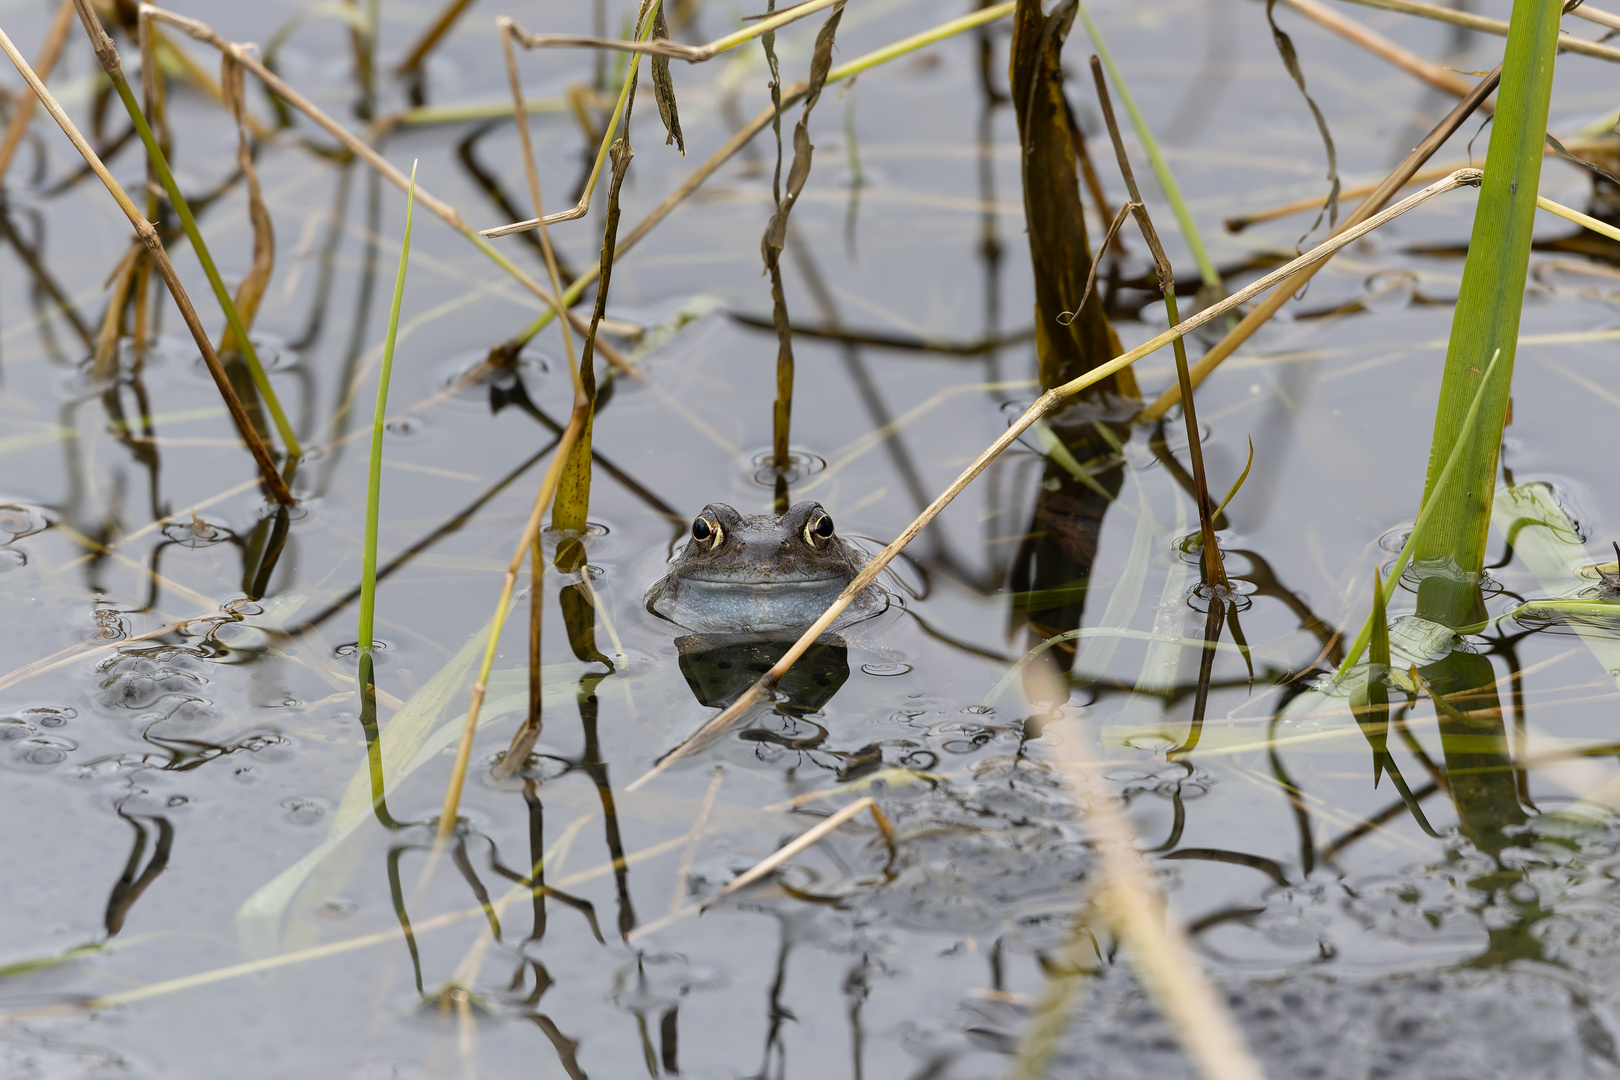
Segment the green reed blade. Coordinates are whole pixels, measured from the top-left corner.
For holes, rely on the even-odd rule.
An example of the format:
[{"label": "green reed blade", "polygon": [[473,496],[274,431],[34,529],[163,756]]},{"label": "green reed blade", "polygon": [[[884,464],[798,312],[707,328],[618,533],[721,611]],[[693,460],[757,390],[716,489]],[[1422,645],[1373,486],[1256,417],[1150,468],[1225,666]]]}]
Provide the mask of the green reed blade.
[{"label": "green reed blade", "polygon": [[[1478,582],[1484,563],[1501,437],[1506,418],[1534,222],[1561,13],[1561,0],[1515,0],[1483,179],[1449,343],[1425,484],[1424,515],[1433,508],[1433,525],[1419,537],[1414,559],[1429,572],[1419,584],[1418,615],[1456,629],[1477,620]],[[1455,478],[1442,492],[1438,481],[1454,451],[1459,458]],[[1480,415],[1477,433],[1469,431],[1476,404]],[[1499,351],[1500,363],[1483,363]]]},{"label": "green reed blade", "polygon": [[388,395],[410,249],[414,209],[416,165],[413,161],[407,198],[407,212],[380,370],[376,405],[374,411],[369,463],[365,529],[363,544],[358,646],[363,657],[372,653],[377,569],[382,449]]},{"label": "green reed blade", "polygon": [[1179,225],[1185,242],[1206,287],[1216,291],[1224,291],[1222,279],[1210,258],[1177,183],[1151,131],[1136,104],[1095,24],[1083,4],[1077,4],[1078,14],[1084,24],[1120,100],[1124,104],[1163,193]]},{"label": "green reed blade", "polygon": [[[1379,595],[1379,606],[1387,604],[1419,544],[1431,535],[1437,510],[1460,481],[1457,475],[1466,447],[1477,442],[1479,419],[1486,396],[1487,384],[1499,364],[1501,353],[1500,348],[1493,355],[1464,415],[1459,437],[1454,443],[1436,480],[1430,497],[1426,499],[1412,531],[1404,543]],[[1357,664],[1375,632],[1375,614],[1371,613],[1346,654],[1334,679],[1336,685]]]},{"label": "green reed blade", "polygon": [[246,327],[201,235],[193,214],[172,173],[164,155],[121,69],[115,65],[109,65],[107,70],[146,150],[152,165],[176,212],[231,329],[238,349],[261,396],[269,410],[288,455],[295,460],[302,456],[301,446],[257,356]]}]

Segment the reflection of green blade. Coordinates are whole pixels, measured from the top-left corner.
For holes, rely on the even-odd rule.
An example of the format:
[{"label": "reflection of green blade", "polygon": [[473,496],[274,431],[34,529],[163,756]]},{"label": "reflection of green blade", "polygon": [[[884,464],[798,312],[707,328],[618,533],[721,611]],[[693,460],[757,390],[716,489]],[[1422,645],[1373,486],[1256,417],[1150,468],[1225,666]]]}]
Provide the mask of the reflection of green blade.
[{"label": "reflection of green blade", "polygon": [[[383,790],[395,790],[406,777],[436,756],[460,734],[461,718],[455,715],[441,725],[438,721],[446,708],[463,689],[489,629],[488,622],[381,727]],[[251,895],[237,911],[237,927],[246,945],[258,951],[267,951],[275,946],[287,909],[312,873],[372,816],[373,796],[369,763],[359,764],[333,817],[331,829],[323,842]],[[513,677],[511,693],[492,694],[484,710],[483,726],[511,712],[527,709],[526,673]],[[563,672],[548,666],[547,671],[563,678]],[[564,665],[572,671],[583,665]]]}]

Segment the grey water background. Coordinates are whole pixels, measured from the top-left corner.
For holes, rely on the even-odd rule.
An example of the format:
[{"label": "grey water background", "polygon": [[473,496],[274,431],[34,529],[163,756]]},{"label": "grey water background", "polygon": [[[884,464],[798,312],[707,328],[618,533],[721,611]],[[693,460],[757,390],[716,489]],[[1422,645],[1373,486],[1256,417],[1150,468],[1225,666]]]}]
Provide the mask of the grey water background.
[{"label": "grey water background", "polygon": [[[464,709],[463,646],[487,623],[553,434],[519,398],[560,422],[570,394],[556,331],[538,337],[514,375],[445,396],[458,375],[535,316],[533,300],[462,239],[419,211],[385,447],[382,560],[440,531],[380,588],[378,687],[394,701],[434,702],[418,764],[387,792],[397,831],[344,807],[366,763],[353,691],[353,604],[325,613],[358,582],[367,427],[405,201],[301,120],[259,151],[279,256],[255,335],[311,455],[294,485],[302,498],[266,593],[239,624],[117,647],[0,690],[0,967],[103,947],[0,979],[0,1071],[9,1076],[1000,1076],[1071,926],[1091,869],[1083,818],[1044,758],[1085,719],[1177,914],[1273,1076],[1614,1076],[1620,975],[1620,831],[1601,821],[1571,836],[1538,823],[1614,776],[1615,681],[1570,634],[1530,632],[1490,656],[1513,709],[1512,804],[1463,805],[1514,842],[1490,852],[1405,743],[1395,751],[1437,835],[1427,835],[1372,772],[1360,735],[1325,722],[1278,720],[1267,671],[1306,669],[1323,650],[1298,609],[1351,632],[1365,613],[1371,572],[1415,514],[1473,196],[1449,194],[1349,249],[1198,394],[1213,488],[1224,491],[1255,452],[1223,537],[1235,575],[1256,587],[1243,621],[1261,678],[1223,653],[1198,750],[1183,757],[1192,696],[1130,694],[1152,645],[1121,638],[1061,722],[1038,724],[1018,680],[991,694],[1028,643],[1010,611],[1008,575],[1043,475],[1034,443],[1007,454],[912,545],[891,612],[856,631],[824,671],[835,693],[764,714],[635,793],[622,789],[714,713],[688,686],[671,629],[640,606],[687,520],[711,500],[767,510],[756,458],[769,449],[775,339],[729,317],[770,315],[759,259],[774,149],[762,135],[614,268],[609,315],[646,328],[692,316],[618,382],[595,424],[595,447],[626,480],[596,470],[589,551],[605,665],[578,660],[546,593],[546,724],[533,760],[509,782],[491,775],[526,706],[524,603],[511,618],[463,802],[465,854],[417,885]],[[1005,93],[1005,26],[883,65],[827,93],[812,122],[817,157],[784,264],[795,321],[825,326],[807,269],[846,329],[1000,348],[966,356],[799,340],[793,443],[817,468],[794,486],[872,548],[896,534],[1036,394],[1014,114],[979,78],[985,41],[993,90]],[[127,246],[127,222],[91,181],[58,131],[39,116],[6,185],[0,264],[0,525],[0,666],[9,671],[100,637],[113,641],[238,602],[267,509],[206,372],[170,306],[138,377],[98,386],[86,363],[108,273]],[[1091,4],[1221,266],[1291,255],[1309,215],[1226,234],[1222,217],[1324,190],[1322,147],[1255,2]],[[1549,483],[1598,562],[1612,536],[1616,250],[1533,255],[1505,463],[1516,483]],[[1117,581],[1143,580],[1127,628],[1196,637],[1188,500],[1139,432],[1125,445],[1125,485],[1104,519],[1084,622],[1095,626]],[[1451,103],[1282,9],[1350,179],[1378,178]],[[764,59],[753,45],[699,67],[674,65],[689,156],[665,146],[650,97],[637,103],[624,226],[635,223],[766,100]],[[1172,1034],[1111,952],[1084,990],[1053,1073],[1096,1077],[1188,1075]],[[380,149],[480,228],[506,222],[474,170],[526,206],[515,131],[509,121],[397,129]],[[278,55],[284,77],[357,129],[347,26],[320,4],[181,4],[231,40],[264,41],[302,14]],[[537,31],[591,32],[588,4],[484,1],[429,60],[423,91],[433,105],[504,100],[495,14]],[[794,861],[776,882],[640,935],[809,827],[879,762],[935,778],[869,785],[901,836],[894,866],[865,818]],[[210,190],[234,172],[235,132],[216,105],[174,83],[175,168],[188,191]],[[967,11],[971,5],[856,0],[838,33],[841,61]],[[1354,6],[1345,12],[1462,71],[1490,68],[1501,41]],[[1595,59],[1560,58],[1552,128],[1568,131],[1615,107],[1613,73]],[[588,149],[566,112],[534,120],[550,210],[565,205]],[[252,247],[240,183],[200,216],[228,279],[246,272]],[[528,94],[551,98],[594,76],[590,53],[558,50],[521,57]],[[76,34],[52,83],[81,124],[89,123],[94,61]],[[382,67],[414,40],[434,5],[381,4]],[[32,56],[55,5],[0,0],[0,26]],[[576,271],[598,257],[602,192],[590,217],[553,232]],[[1549,160],[1542,194],[1587,208],[1591,178]],[[543,851],[550,894],[487,911]],[[729,32],[742,7],[696,4],[693,42]],[[176,261],[209,326],[220,323],[194,259],[176,242]],[[803,77],[812,29],[779,34],[785,78]],[[1162,198],[1147,192],[1181,277],[1196,277]],[[1165,316],[1152,304],[1115,324],[1128,345],[1154,334]],[[132,142],[109,160],[129,190],[139,190],[142,158]],[[1443,757],[1426,701],[1409,718],[1418,747]],[[1137,365],[1148,395],[1174,381],[1165,353]],[[1183,692],[1197,673],[1196,650],[1180,650],[1166,674]],[[1070,85],[1085,130],[1100,131],[1085,79]],[[1508,593],[1536,587],[1513,561],[1491,571]],[[498,243],[537,278],[539,254],[514,236]],[[378,113],[405,107],[405,89],[380,75]],[[1127,233],[1126,280],[1150,265]],[[1089,48],[1078,27],[1065,54],[1077,73]],[[1465,161],[1473,124],[1437,160]],[[122,440],[112,400],[147,441]],[[1574,229],[1544,217],[1537,237],[1556,241]],[[688,843],[720,768],[706,831]],[[1092,141],[1112,198],[1123,188]]]}]

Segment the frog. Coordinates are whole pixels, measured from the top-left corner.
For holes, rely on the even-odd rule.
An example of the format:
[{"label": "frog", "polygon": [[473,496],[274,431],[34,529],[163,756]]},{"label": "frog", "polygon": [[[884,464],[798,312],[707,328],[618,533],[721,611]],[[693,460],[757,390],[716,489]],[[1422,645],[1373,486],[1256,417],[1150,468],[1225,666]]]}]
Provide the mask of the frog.
[{"label": "frog", "polygon": [[[711,503],[691,522],[690,539],[673,557],[670,571],[647,590],[645,601],[648,612],[696,633],[765,636],[801,631],[821,616],[868,561],[862,549],[837,534],[833,519],[818,502],[802,501],[780,514],[744,515],[725,503]],[[842,626],[874,616],[887,608],[887,593],[874,583],[859,592],[833,626]]]}]

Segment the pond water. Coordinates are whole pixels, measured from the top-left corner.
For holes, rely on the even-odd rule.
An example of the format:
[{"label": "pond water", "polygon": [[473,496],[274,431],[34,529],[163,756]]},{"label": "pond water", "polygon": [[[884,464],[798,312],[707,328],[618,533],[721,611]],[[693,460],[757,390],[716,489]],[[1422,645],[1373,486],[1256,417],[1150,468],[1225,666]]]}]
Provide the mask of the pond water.
[{"label": "pond water", "polygon": [[[429,855],[483,634],[571,397],[563,340],[549,327],[496,377],[463,377],[539,312],[533,296],[419,204],[384,444],[376,671],[387,806],[376,814],[354,680],[369,424],[406,201],[302,117],[256,157],[278,250],[253,336],[307,451],[290,515],[273,512],[187,331],[165,296],[150,342],[118,341],[116,377],[91,371],[107,278],[128,248],[128,224],[47,117],[35,116],[0,212],[0,786],[0,1072],[9,1077],[1002,1076],[1068,946],[1096,872],[1085,816],[1053,761],[1064,742],[1087,747],[1254,1052],[1273,1076],[1612,1076],[1620,1070],[1620,824],[1614,816],[1616,668],[1608,634],[1500,621],[1451,674],[1502,702],[1490,721],[1459,721],[1424,694],[1402,707],[1382,778],[1346,708],[1289,704],[1358,626],[1416,511],[1474,194],[1445,195],[1347,250],[1198,392],[1211,489],[1224,493],[1254,457],[1221,531],[1252,656],[1217,651],[1199,707],[1196,512],[1180,480],[1187,441],[1117,424],[1123,447],[1097,467],[1118,490],[1069,522],[1091,574],[1045,584],[1085,611],[1068,704],[1036,703],[1010,668],[1033,644],[1029,535],[1042,491],[1061,487],[1033,436],[1013,447],[917,538],[888,579],[890,610],[813,649],[770,704],[642,785],[631,786],[775,658],[767,647],[698,641],[646,612],[641,599],[705,503],[768,511],[776,346],[760,253],[776,153],[767,129],[614,265],[607,314],[638,374],[613,380],[596,419],[586,574],[541,579],[544,730],[512,776],[495,769],[529,709],[527,569],[500,648],[451,848]],[[781,262],[793,321],[853,337],[797,336],[792,499],[816,499],[869,552],[891,539],[1035,396],[1031,285],[1003,19],[829,87],[813,115],[814,165]],[[1323,145],[1256,4],[1225,0],[1090,3],[1230,290],[1294,252],[1309,213],[1227,233],[1221,219],[1325,191]],[[1544,215],[1525,308],[1499,518],[1541,523],[1493,540],[1491,613],[1594,587],[1611,538],[1620,248]],[[1451,101],[1279,5],[1349,182],[1377,179],[1452,105]],[[646,78],[636,106],[621,237],[767,101],[765,59],[756,43],[674,72],[688,155],[666,146]],[[1194,1071],[1113,941],[1096,925],[1097,946],[1051,1075],[1169,1077]],[[376,145],[479,229],[530,213],[511,117],[393,127]],[[281,75],[349,127],[365,131],[343,5],[178,3],[230,40],[271,43]],[[228,282],[250,269],[253,238],[230,117],[178,78],[169,91],[175,167]],[[500,104],[507,92],[493,17],[509,12],[531,31],[593,32],[590,4],[484,0],[430,56],[415,91],[430,106]],[[853,0],[837,35],[840,62],[969,11],[973,3]],[[1492,67],[1502,39],[1342,4],[1344,13],[1461,72]],[[126,130],[76,27],[50,85],[101,145]],[[593,148],[572,112],[553,107],[533,119],[549,210],[572,198]],[[695,911],[741,872],[863,794],[893,823],[895,852],[863,813],[756,885]],[[1571,134],[1615,107],[1613,68],[1564,54],[1550,123]],[[437,6],[380,4],[376,116],[409,108],[412,85],[389,74]],[[1131,229],[1108,297],[1126,346],[1160,330],[1165,308],[1129,285],[1152,265]],[[1084,68],[1090,45],[1078,26],[1066,47],[1072,99],[1114,204],[1123,197]],[[520,54],[527,93],[554,101],[598,77],[588,50]],[[597,262],[605,190],[585,219],[552,228],[566,275]],[[56,5],[0,0],[0,27],[33,57]],[[710,41],[752,8],[676,4],[677,40]],[[1180,278],[1198,276],[1136,140],[1126,136]],[[1549,158],[1542,194],[1599,214],[1589,174]],[[207,327],[223,322],[196,260],[178,235],[168,244]],[[785,80],[804,78],[818,16],[777,34]],[[127,190],[141,191],[141,147],[127,139],[107,156]],[[546,269],[531,233],[494,242],[537,281]],[[1136,365],[1147,396],[1175,382],[1168,350]],[[1475,120],[1435,160],[1466,163]],[[276,114],[250,75],[249,108],[269,124]]]}]

